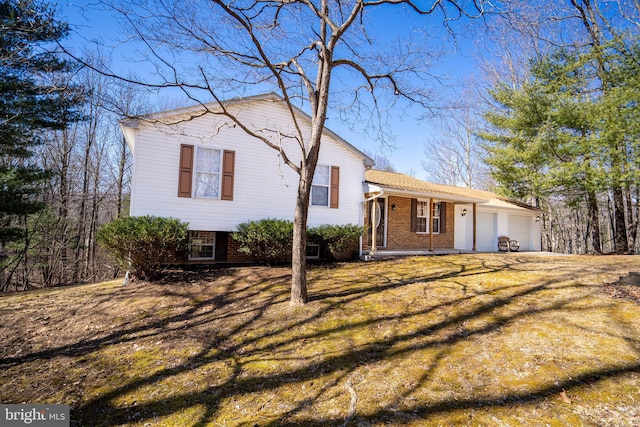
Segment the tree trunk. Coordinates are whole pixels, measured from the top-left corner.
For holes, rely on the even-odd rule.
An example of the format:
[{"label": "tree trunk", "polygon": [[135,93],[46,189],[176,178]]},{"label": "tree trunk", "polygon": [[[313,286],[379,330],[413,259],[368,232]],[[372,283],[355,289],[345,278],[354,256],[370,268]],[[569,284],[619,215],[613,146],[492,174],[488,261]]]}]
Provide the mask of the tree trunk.
[{"label": "tree trunk", "polygon": [[627,254],[629,250],[626,230],[624,206],[624,197],[622,189],[620,185],[615,185],[613,189],[614,205],[615,231],[616,254]]},{"label": "tree trunk", "polygon": [[[614,232],[615,250],[617,254],[627,254],[629,249],[627,238],[624,207],[624,197],[622,187],[619,181],[624,164],[623,157],[619,154],[624,152],[624,142],[618,138],[611,142],[611,161],[613,172],[614,181],[612,185],[614,208]],[[595,58],[598,64],[597,73],[600,79],[602,92],[606,95],[610,91],[611,87],[610,81],[607,70],[606,60],[599,49],[601,46],[604,38],[597,20],[597,13],[592,0],[570,0],[575,8],[579,11],[582,22],[589,35],[597,54]]]},{"label": "tree trunk", "polygon": [[613,252],[617,251],[616,250],[616,241],[614,237],[615,235],[615,226],[614,215],[611,200],[610,193],[607,196],[607,211],[609,223],[610,232],[608,238],[608,242],[612,242],[613,246]]},{"label": "tree trunk", "polygon": [[581,247],[584,241],[583,236],[581,225],[579,209],[574,211],[574,219],[573,217],[574,225],[575,236],[573,240],[575,248],[575,253],[580,254],[584,253]]},{"label": "tree trunk", "polygon": [[631,248],[635,254],[637,251],[637,246],[636,242],[638,241],[638,229],[639,231],[638,223],[640,220],[640,186],[636,186],[635,191],[635,198],[636,202],[635,209],[635,213],[632,226],[633,232],[632,243],[633,241],[633,247]]},{"label": "tree trunk", "polygon": [[591,227],[591,245],[594,252],[598,254],[602,254],[599,215],[596,195],[594,190],[590,190],[587,195],[588,199],[588,209],[589,223]]},{"label": "tree trunk", "polygon": [[301,163],[294,221],[292,256],[292,279],[291,304],[296,306],[305,305],[308,301],[306,267],[306,257],[307,229],[309,206],[312,183],[319,155],[320,144],[326,116],[326,107],[320,111],[320,118],[315,117],[315,122],[312,126],[312,131],[308,146],[308,154]]},{"label": "tree trunk", "polygon": [[553,251],[552,244],[553,234],[552,223],[549,219],[547,215],[542,215],[541,222],[542,220],[542,227],[545,243],[541,246],[547,250],[545,251],[551,252]]},{"label": "tree trunk", "polygon": [[96,255],[97,243],[96,238],[98,223],[98,219],[100,199],[99,200],[100,181],[101,156],[97,155],[96,158],[93,174],[93,185],[90,214],[88,227],[87,240],[87,262],[85,266],[84,277],[86,280],[90,275],[94,275],[98,272],[98,267],[96,264]]},{"label": "tree trunk", "polygon": [[[291,305],[300,306],[308,302],[306,267],[306,237],[311,187],[318,159],[327,112],[331,72],[332,50],[324,48],[319,55],[317,83],[315,90],[311,85],[307,86],[311,103],[311,133],[307,144],[301,143],[302,160],[299,171],[299,180],[294,222],[292,257],[292,278]],[[325,3],[325,13],[328,13],[328,7]]]},{"label": "tree trunk", "polygon": [[298,188],[298,192],[294,220],[292,254],[292,276],[291,305],[298,306],[305,305],[308,301],[306,267],[306,240],[307,220],[309,208],[309,202],[311,185],[313,174],[309,177],[308,169],[303,166],[300,177]]},{"label": "tree trunk", "polygon": [[631,190],[627,184],[624,189],[625,199],[626,204],[627,222],[627,232],[628,234],[627,239],[629,247],[628,248],[628,253],[632,256],[635,252],[635,248],[637,229],[637,217],[634,216],[633,201],[632,203]]},{"label": "tree trunk", "polygon": [[29,265],[29,261],[28,252],[30,248],[30,236],[28,224],[28,218],[26,214],[24,216],[24,246],[23,263],[22,286],[22,290],[25,291],[30,288],[29,272],[30,270]]}]

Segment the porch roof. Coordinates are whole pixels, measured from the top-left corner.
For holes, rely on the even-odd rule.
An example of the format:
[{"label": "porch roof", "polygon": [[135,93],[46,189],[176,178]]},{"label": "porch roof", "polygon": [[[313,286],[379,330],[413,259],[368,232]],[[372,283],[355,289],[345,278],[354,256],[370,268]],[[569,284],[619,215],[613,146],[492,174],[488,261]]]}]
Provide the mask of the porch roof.
[{"label": "porch roof", "polygon": [[416,197],[435,198],[447,201],[462,203],[477,203],[483,206],[516,210],[525,210],[531,212],[540,212],[542,211],[521,202],[504,198],[492,192],[432,183],[420,180],[404,174],[370,169],[365,171],[365,192],[371,192],[383,190],[386,194],[397,195],[407,197]]}]

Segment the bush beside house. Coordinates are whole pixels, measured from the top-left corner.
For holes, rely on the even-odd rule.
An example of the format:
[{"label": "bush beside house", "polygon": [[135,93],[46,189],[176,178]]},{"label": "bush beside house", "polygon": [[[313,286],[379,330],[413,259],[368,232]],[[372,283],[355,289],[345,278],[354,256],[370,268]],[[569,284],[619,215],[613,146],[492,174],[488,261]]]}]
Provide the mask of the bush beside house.
[{"label": "bush beside house", "polygon": [[142,279],[153,279],[161,273],[163,265],[186,258],[188,246],[188,224],[175,219],[150,216],[141,216],[139,217],[125,217],[117,219],[101,227],[98,232],[98,243],[109,251],[114,258],[118,266],[124,269],[129,269],[133,276]]},{"label": "bush beside house", "polygon": [[238,251],[247,255],[253,260],[270,264],[286,262],[291,259],[292,247],[293,224],[291,221],[278,219],[263,219],[256,221],[251,221],[237,225],[238,231],[232,234],[232,238],[239,243]]},{"label": "bush beside house", "polygon": [[347,223],[346,225],[323,225],[309,230],[308,235],[309,241],[319,243],[321,254],[324,254],[323,258],[330,260],[343,260],[352,258],[352,254],[353,250],[357,249],[357,244],[359,237],[363,235],[364,231],[364,227]]},{"label": "bush beside house", "polygon": [[[133,276],[144,280],[156,278],[166,264],[186,261],[188,252],[188,224],[175,219],[149,216],[119,218],[101,227],[98,232],[98,241],[113,257],[118,267],[130,271]],[[263,219],[239,224],[236,231],[231,236],[240,252],[255,262],[268,264],[289,262],[291,258],[293,226],[292,221],[277,219]],[[358,248],[358,239],[363,233],[363,226],[349,225],[324,225],[307,230],[309,245],[319,245],[319,258],[332,261],[353,259],[353,252]]]},{"label": "bush beside house", "polygon": [[[239,251],[249,256],[257,262],[270,263],[287,262],[291,259],[293,223],[287,220],[266,219],[251,221],[238,225],[238,231],[232,234],[232,238],[240,244]],[[353,251],[357,248],[358,239],[364,232],[363,227],[350,224],[345,225],[325,225],[308,229],[307,233],[308,239],[308,245],[319,245],[319,258],[333,261],[351,259]]]}]

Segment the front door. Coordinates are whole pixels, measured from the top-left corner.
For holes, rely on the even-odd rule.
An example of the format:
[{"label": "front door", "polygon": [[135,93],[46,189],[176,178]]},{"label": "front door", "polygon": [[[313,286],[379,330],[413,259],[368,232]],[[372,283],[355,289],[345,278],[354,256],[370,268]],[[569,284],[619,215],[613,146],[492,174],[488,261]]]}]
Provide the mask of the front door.
[{"label": "front door", "polygon": [[[370,225],[375,225],[376,229],[376,247],[384,247],[385,243],[385,222],[386,218],[385,211],[385,199],[379,198],[369,203],[369,220],[372,221],[374,216],[373,210],[375,206],[375,224]],[[371,246],[371,236],[369,233],[368,239]]]}]

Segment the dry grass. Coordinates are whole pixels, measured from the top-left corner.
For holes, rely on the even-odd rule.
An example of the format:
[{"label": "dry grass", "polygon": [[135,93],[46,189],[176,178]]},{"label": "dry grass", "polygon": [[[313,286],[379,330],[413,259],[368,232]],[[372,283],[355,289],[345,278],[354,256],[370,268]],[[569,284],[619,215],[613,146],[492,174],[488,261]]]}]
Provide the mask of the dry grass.
[{"label": "dry grass", "polygon": [[288,306],[289,273],[288,269],[256,267],[181,273],[161,283],[139,283],[123,289],[118,282],[1,296],[0,402],[6,403],[70,403],[74,423],[85,426],[231,426],[420,425],[519,426],[640,426],[640,312],[637,302],[612,297],[603,290],[620,275],[637,268],[636,257],[550,257],[519,254],[408,258],[401,260],[314,267],[309,273],[312,302],[302,309]]}]

